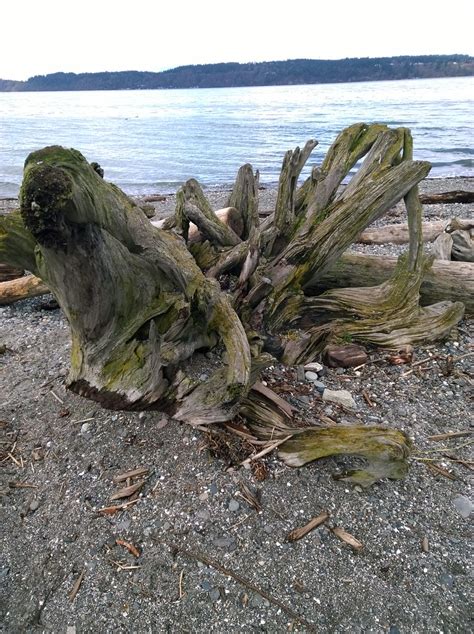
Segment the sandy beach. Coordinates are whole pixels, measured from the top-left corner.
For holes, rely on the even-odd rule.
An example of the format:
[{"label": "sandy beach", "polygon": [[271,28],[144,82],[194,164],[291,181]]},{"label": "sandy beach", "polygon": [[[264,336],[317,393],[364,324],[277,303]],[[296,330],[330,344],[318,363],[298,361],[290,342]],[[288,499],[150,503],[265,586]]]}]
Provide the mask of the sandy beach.
[{"label": "sandy beach", "polygon": [[[347,459],[324,459],[299,469],[288,468],[272,454],[263,459],[260,471],[239,466],[247,454],[239,443],[226,443],[156,412],[110,412],[64,389],[71,341],[63,312],[49,307],[47,295],[0,308],[0,361],[0,526],[0,618],[4,632],[48,632],[78,634],[89,632],[259,632],[462,633],[469,630],[472,579],[469,516],[471,510],[474,348],[473,319],[466,317],[444,342],[415,349],[414,365],[390,365],[385,351],[369,350],[371,362],[358,369],[327,369],[322,381],[328,388],[349,390],[358,405],[354,412],[322,401],[319,391],[293,368],[276,365],[267,370],[263,379],[297,408],[316,423],[320,414],[339,424],[381,424],[407,431],[414,445],[409,472],[405,480],[381,482],[368,489],[354,488],[332,477],[347,465]],[[117,503],[112,497],[124,484],[117,476],[143,467],[144,483],[134,503],[115,513],[100,511]],[[474,204],[425,205],[425,220],[474,217]],[[425,180],[420,187],[422,194],[474,189],[474,178],[457,178]],[[300,540],[288,542],[287,534],[325,511],[330,519]],[[174,194],[154,203],[157,219],[169,215],[174,209]],[[261,190],[260,210],[270,210],[275,202],[276,190]],[[207,191],[214,208],[224,206],[228,191]],[[398,253],[403,247],[357,245],[357,250]],[[357,549],[339,538],[334,528],[341,528],[363,544]],[[380,222],[404,221],[400,205]],[[16,206],[12,200],[0,202],[0,213]],[[249,503],[246,487],[259,499],[259,505]]]}]

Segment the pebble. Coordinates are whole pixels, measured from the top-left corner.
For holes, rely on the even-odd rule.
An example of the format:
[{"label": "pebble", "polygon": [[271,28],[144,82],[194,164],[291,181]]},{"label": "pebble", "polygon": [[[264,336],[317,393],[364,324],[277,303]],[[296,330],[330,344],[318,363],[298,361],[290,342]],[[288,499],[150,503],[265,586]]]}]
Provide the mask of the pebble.
[{"label": "pebble", "polygon": [[326,387],[322,382],[318,381],[313,381],[313,383],[317,391],[321,394],[323,394],[326,388]]},{"label": "pebble", "polygon": [[204,373],[203,373],[199,375],[199,379],[202,383],[203,382],[207,381],[209,377],[208,374]]},{"label": "pebble", "polygon": [[88,422],[81,424],[81,433],[84,434],[90,431],[90,423],[86,423]]},{"label": "pebble", "polygon": [[202,589],[207,592],[211,591],[212,587],[212,585],[209,581],[205,580],[200,583]]},{"label": "pebble", "polygon": [[459,515],[465,519],[469,517],[472,511],[472,501],[464,495],[457,495],[453,500],[454,506]]},{"label": "pebble", "polygon": [[317,373],[321,372],[323,369],[323,365],[319,363],[315,362],[311,362],[311,363],[305,365],[304,367],[305,371],[307,371]]},{"label": "pebble", "polygon": [[327,401],[339,404],[349,409],[357,409],[357,406],[352,396],[349,391],[345,390],[331,390],[326,388],[322,395],[323,401]]},{"label": "pebble", "polygon": [[261,607],[262,606],[269,607],[270,605],[269,601],[260,595],[258,594],[254,594],[250,600],[250,607],[255,608]]},{"label": "pebble", "polygon": [[213,484],[212,482],[209,488],[209,491],[211,495],[216,495],[218,491],[218,489],[217,484],[213,482]]},{"label": "pebble", "polygon": [[453,576],[446,573],[443,573],[440,578],[441,584],[449,588],[452,588],[454,584],[454,580]]},{"label": "pebble", "polygon": [[312,371],[306,371],[305,373],[305,377],[307,381],[313,382],[318,380],[318,374]]},{"label": "pebble", "polygon": [[210,518],[210,513],[209,511],[204,509],[205,510],[200,510],[196,513],[196,517],[201,520],[204,521],[208,521]]},{"label": "pebble", "polygon": [[240,505],[238,501],[234,499],[231,499],[228,506],[229,511],[234,512],[238,511],[240,507]]},{"label": "pebble", "polygon": [[37,510],[39,507],[39,501],[35,499],[31,501],[28,508],[29,508],[29,511],[33,512]]},{"label": "pebble", "polygon": [[212,602],[217,602],[219,599],[220,601],[221,595],[219,589],[215,588],[210,591],[209,596]]},{"label": "pebble", "polygon": [[230,537],[221,537],[214,540],[214,543],[217,547],[222,548],[226,548],[234,550],[236,546],[236,543],[234,538]]}]

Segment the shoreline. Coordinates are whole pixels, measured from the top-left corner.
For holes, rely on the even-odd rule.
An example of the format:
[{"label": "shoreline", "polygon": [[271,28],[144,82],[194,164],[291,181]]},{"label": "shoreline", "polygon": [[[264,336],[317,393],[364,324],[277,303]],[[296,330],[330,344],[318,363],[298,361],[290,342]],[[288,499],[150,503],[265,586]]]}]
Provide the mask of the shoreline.
[{"label": "shoreline", "polygon": [[[474,191],[474,176],[464,176],[440,177],[428,177],[419,183],[420,193],[441,193],[454,190]],[[149,193],[137,195],[127,194],[133,199],[139,202],[145,202],[152,205],[155,209],[155,221],[174,213],[174,204],[177,192],[171,192],[166,194],[150,191]],[[225,206],[227,198],[234,184],[225,185],[219,185],[203,187],[204,192],[215,209]],[[262,210],[275,204],[278,187],[278,182],[273,185],[266,185],[262,184],[259,193],[260,210]],[[0,213],[7,213],[18,207],[18,197],[0,197]],[[156,196],[164,199],[151,202],[144,201],[148,197]],[[424,208],[435,207],[435,205],[429,205]],[[469,206],[460,204],[460,208]]]}]

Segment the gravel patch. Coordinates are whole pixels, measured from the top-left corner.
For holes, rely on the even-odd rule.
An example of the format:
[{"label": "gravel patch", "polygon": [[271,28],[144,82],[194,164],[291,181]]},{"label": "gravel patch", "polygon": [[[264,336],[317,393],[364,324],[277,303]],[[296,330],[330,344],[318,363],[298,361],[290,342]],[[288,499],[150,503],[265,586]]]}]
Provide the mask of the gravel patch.
[{"label": "gravel patch", "polygon": [[[384,481],[365,491],[332,478],[347,466],[348,459],[325,459],[299,469],[286,468],[274,455],[266,456],[258,472],[237,466],[243,456],[223,455],[206,435],[156,412],[110,412],[65,390],[70,345],[68,326],[61,310],[45,310],[46,298],[37,298],[0,308],[1,342],[7,349],[0,356],[0,523],[0,618],[5,632],[312,632],[466,632],[472,611],[470,534],[472,461],[473,321],[466,318],[444,343],[417,348],[412,365],[391,365],[383,352],[369,349],[369,362],[358,369],[323,368],[310,381],[300,369],[277,365],[267,370],[263,379],[297,408],[300,419],[317,421],[320,414],[338,424],[381,424],[406,430],[415,445],[408,475],[403,481]],[[113,480],[120,474],[139,467],[147,468],[136,502],[111,515],[99,510],[130,500],[110,498],[128,483]],[[288,533],[326,510],[330,519],[298,541],[287,542]],[[348,390],[356,406],[353,410],[323,399],[325,390]],[[463,178],[426,182],[442,191],[467,188]],[[352,548],[330,530],[340,526],[364,545],[359,551]],[[260,502],[260,511],[250,505],[242,487],[247,487]],[[436,440],[429,437],[459,431],[467,435]],[[451,217],[453,205],[441,212]],[[216,192],[216,207],[224,196]]]}]

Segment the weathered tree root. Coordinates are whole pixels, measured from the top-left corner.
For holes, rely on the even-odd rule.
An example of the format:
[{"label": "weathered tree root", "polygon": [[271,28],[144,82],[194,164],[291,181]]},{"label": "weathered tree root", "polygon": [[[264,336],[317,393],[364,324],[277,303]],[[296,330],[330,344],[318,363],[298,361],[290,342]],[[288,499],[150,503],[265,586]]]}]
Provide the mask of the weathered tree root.
[{"label": "weathered tree root", "polygon": [[[368,466],[352,475],[352,479],[366,485],[379,477],[400,477],[404,472],[409,443],[401,431],[362,427],[300,430],[294,426],[288,404],[255,385],[260,369],[269,363],[264,349],[289,362],[312,360],[327,342],[348,336],[361,341],[389,347],[444,336],[462,316],[463,305],[451,302],[420,308],[418,292],[430,263],[422,255],[421,214],[417,185],[429,172],[430,164],[413,160],[410,131],[378,125],[355,124],[342,132],[330,148],[320,168],[314,167],[305,183],[298,190],[297,179],[317,142],[311,141],[284,156],[275,212],[259,225],[258,208],[258,176],[248,164],[241,168],[227,204],[242,222],[237,232],[213,211],[197,181],[189,180],[178,194],[175,216],[164,223],[164,230],[153,227],[139,207],[120,190],[100,177],[79,152],[54,146],[28,156],[21,193],[21,213],[0,221],[0,260],[25,268],[41,278],[54,293],[70,324],[73,339],[69,388],[112,409],[162,409],[194,426],[229,421],[239,412],[247,417],[250,433],[268,442],[289,437],[279,448],[281,457],[294,466],[322,456],[342,453],[357,454],[368,461]],[[317,297],[310,295],[361,232],[404,197],[409,228],[409,253],[400,260],[392,278],[377,287],[331,290]],[[342,191],[340,185],[360,158],[364,162]],[[191,222],[200,230],[200,242],[189,236]]]}]

